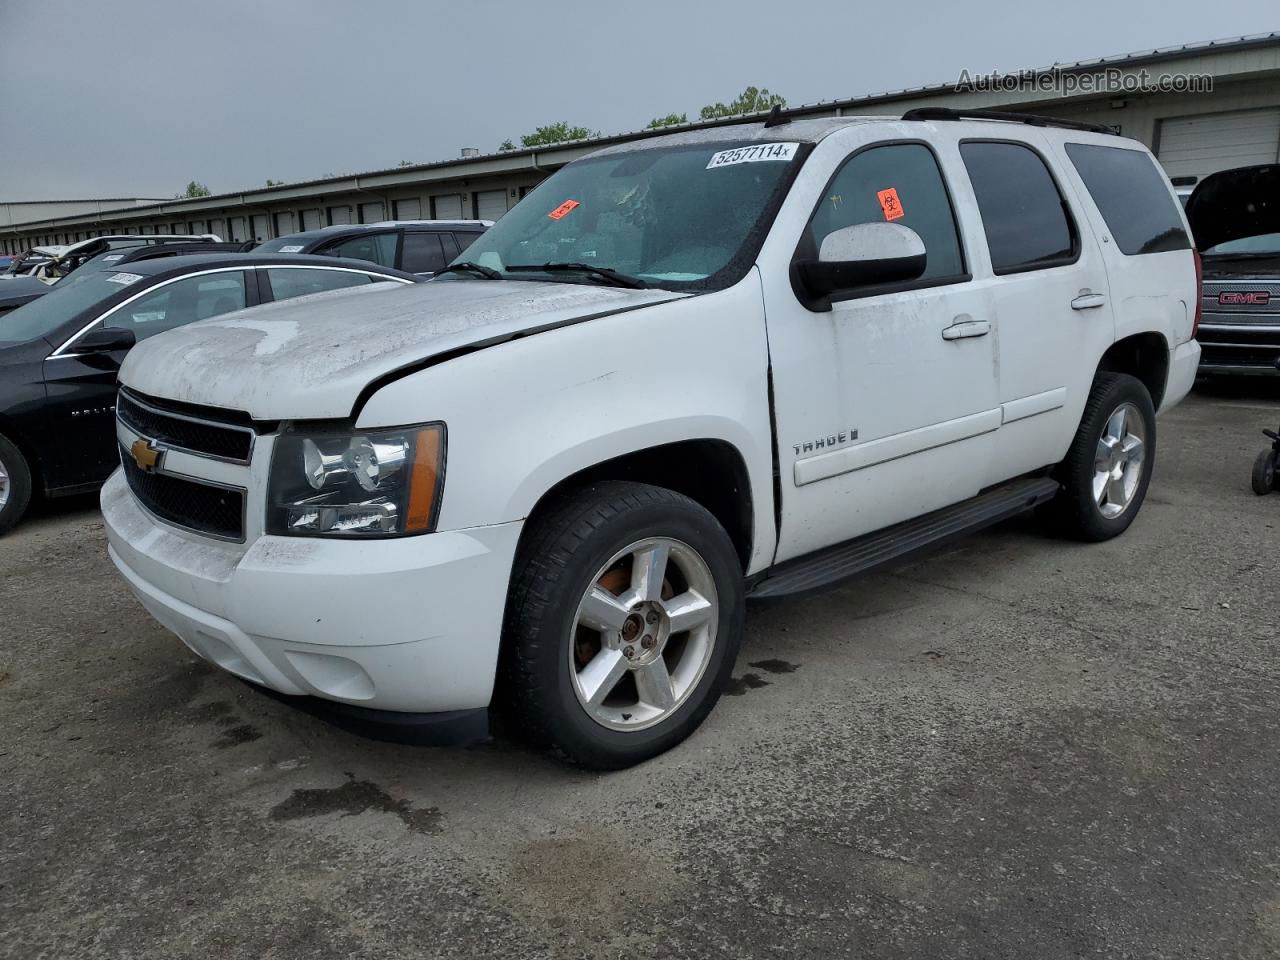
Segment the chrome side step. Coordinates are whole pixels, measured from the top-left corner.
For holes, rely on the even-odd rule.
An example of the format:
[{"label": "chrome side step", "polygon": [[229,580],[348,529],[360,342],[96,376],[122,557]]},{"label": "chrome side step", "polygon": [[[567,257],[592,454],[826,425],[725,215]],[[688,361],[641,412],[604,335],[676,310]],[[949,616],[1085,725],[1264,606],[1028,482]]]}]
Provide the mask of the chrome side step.
[{"label": "chrome side step", "polygon": [[1061,486],[1050,477],[1017,479],[965,501],[808,555],[782,563],[764,572],[747,590],[748,599],[768,599],[814,591],[843,580],[870,572],[1022,513],[1053,498]]}]

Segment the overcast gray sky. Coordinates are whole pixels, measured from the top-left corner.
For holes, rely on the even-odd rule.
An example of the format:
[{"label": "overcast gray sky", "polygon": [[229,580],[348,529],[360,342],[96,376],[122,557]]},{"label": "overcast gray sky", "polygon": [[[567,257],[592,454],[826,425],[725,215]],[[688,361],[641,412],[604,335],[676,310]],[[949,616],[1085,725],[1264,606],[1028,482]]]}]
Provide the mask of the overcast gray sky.
[{"label": "overcast gray sky", "polygon": [[431,2],[427,0],[114,0],[0,0],[0,200],[174,195],[193,177],[218,192],[261,186],[267,178],[290,181],[451,158],[465,145],[492,151],[503,140],[560,118],[609,133],[639,128],[655,115],[696,111],[705,103],[734,98],[747,84],[764,86],[797,104],[955,79],[960,71],[1009,70],[1280,28],[1274,0],[1127,2],[1120,0],[995,0],[981,4],[899,0],[878,4],[815,0],[762,3],[653,0],[627,3],[579,0]]}]

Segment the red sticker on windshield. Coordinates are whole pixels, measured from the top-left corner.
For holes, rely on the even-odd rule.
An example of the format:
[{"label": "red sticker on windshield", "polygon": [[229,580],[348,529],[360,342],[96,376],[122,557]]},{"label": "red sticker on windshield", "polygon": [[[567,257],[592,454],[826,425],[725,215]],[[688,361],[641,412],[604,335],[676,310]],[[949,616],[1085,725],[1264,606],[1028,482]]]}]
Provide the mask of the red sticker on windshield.
[{"label": "red sticker on windshield", "polygon": [[560,220],[574,209],[580,205],[578,201],[571,199],[566,201],[548,214],[548,217],[554,220]]},{"label": "red sticker on windshield", "polygon": [[895,187],[877,191],[877,197],[886,221],[892,221],[904,217],[905,213],[901,204]]}]

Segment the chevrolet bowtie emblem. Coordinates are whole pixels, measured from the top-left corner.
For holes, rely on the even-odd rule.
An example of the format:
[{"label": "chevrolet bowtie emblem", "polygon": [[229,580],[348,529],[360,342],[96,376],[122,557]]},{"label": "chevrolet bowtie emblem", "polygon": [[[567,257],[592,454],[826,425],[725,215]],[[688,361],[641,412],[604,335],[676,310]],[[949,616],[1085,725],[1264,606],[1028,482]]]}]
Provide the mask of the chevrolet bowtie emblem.
[{"label": "chevrolet bowtie emblem", "polygon": [[147,472],[152,472],[158,467],[164,452],[156,448],[148,440],[139,438],[130,446],[130,455],[140,470]]}]

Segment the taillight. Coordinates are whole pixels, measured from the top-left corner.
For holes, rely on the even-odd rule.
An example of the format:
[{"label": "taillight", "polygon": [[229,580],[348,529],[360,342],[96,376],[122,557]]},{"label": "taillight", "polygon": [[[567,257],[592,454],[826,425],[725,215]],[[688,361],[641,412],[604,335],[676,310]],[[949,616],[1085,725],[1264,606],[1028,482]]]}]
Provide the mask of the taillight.
[{"label": "taillight", "polygon": [[1198,250],[1192,249],[1195,267],[1196,283],[1196,300],[1193,324],[1191,335],[1192,340],[1196,337],[1202,316],[1203,296],[1203,270],[1201,257]]}]

